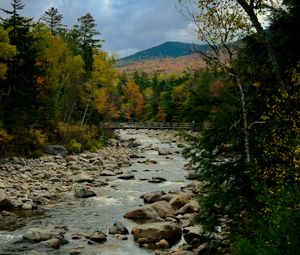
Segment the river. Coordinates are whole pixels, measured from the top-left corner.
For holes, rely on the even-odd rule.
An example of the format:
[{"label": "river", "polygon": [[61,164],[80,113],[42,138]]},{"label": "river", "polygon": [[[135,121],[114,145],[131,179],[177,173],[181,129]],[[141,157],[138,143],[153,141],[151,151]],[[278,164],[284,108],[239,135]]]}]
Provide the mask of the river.
[{"label": "river", "polygon": [[[19,213],[17,219],[11,220],[6,220],[5,224],[0,225],[0,255],[10,255],[19,254],[29,255],[40,254],[69,254],[72,249],[82,250],[82,254],[93,255],[108,254],[121,255],[131,255],[136,254],[140,255],[153,254],[153,251],[142,249],[135,244],[130,234],[128,240],[119,240],[108,234],[108,227],[117,221],[123,222],[130,232],[137,223],[122,217],[127,212],[143,205],[143,200],[139,197],[146,192],[162,190],[166,192],[179,189],[186,184],[184,165],[188,162],[180,155],[180,151],[174,139],[164,141],[159,137],[162,137],[160,131],[142,130],[119,130],[118,134],[123,139],[135,138],[140,145],[138,148],[138,159],[132,159],[132,165],[121,170],[133,170],[135,178],[131,180],[124,180],[113,178],[108,182],[108,185],[99,187],[92,189],[97,193],[96,197],[85,199],[79,199],[74,197],[73,192],[63,192],[55,203],[44,207],[34,211]],[[70,242],[56,250],[52,248],[48,248],[38,243],[23,242],[23,234],[27,229],[33,227],[48,229],[63,228],[67,229],[65,236]],[[103,244],[97,244],[89,245],[86,239],[73,240],[71,237],[79,233],[90,233],[97,230],[100,230],[107,234],[108,241]],[[163,177],[168,181],[160,183],[150,183],[146,180],[156,176]],[[162,148],[174,152],[170,155],[159,155],[156,148]],[[152,164],[146,163],[144,159],[150,159],[158,163]]]}]

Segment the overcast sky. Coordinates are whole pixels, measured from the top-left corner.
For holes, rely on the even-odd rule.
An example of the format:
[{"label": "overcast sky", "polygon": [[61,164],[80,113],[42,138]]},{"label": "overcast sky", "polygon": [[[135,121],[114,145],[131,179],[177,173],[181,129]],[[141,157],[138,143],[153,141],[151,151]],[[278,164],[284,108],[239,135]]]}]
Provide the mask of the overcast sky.
[{"label": "overcast sky", "polygon": [[[138,51],[169,41],[197,42],[195,37],[188,23],[179,13],[178,9],[176,8],[177,0],[22,0],[25,5],[22,15],[37,19],[50,7],[55,6],[63,16],[63,23],[71,26],[77,23],[77,19],[87,13],[91,13],[96,21],[98,31],[102,33],[101,37],[105,40],[103,48],[111,53],[116,53],[121,57],[126,56]],[[10,8],[10,0],[0,0],[0,8]]]}]

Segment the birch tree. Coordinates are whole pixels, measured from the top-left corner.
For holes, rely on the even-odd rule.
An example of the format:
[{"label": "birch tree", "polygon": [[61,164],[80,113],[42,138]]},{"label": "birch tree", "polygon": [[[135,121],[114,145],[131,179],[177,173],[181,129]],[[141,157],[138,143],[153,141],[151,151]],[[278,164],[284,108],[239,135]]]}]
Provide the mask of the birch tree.
[{"label": "birch tree", "polygon": [[208,52],[199,52],[204,58],[210,66],[218,69],[224,72],[229,76],[233,78],[239,90],[242,112],[244,141],[245,153],[247,162],[250,162],[250,151],[248,127],[248,120],[247,107],[244,89],[244,85],[241,80],[239,70],[233,64],[236,54],[236,42],[247,34],[251,28],[251,24],[245,16],[243,9],[236,1],[230,0],[203,0],[199,1],[189,0],[180,1],[181,12],[190,22],[196,26],[196,30],[199,40],[209,45],[211,50]]}]

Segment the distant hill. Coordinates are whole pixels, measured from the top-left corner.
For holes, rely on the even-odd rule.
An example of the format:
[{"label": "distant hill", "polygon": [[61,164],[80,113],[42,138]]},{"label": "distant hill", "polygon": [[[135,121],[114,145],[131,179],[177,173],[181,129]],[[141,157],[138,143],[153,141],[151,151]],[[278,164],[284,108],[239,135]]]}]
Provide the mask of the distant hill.
[{"label": "distant hill", "polygon": [[194,49],[201,51],[205,51],[209,50],[209,46],[207,45],[196,45],[188,43],[176,42],[167,42],[160,45],[141,51],[127,57],[121,58],[118,62],[118,66],[122,66],[127,64],[128,62],[146,60],[160,58],[180,57],[193,54],[194,53]]},{"label": "distant hill", "polygon": [[124,65],[117,67],[120,72],[133,73],[136,71],[141,72],[145,72],[151,75],[157,72],[168,74],[181,74],[184,72],[192,72],[206,69],[206,64],[201,55],[199,54],[191,54],[189,55],[174,58],[170,57],[149,59],[136,61],[131,61]]}]

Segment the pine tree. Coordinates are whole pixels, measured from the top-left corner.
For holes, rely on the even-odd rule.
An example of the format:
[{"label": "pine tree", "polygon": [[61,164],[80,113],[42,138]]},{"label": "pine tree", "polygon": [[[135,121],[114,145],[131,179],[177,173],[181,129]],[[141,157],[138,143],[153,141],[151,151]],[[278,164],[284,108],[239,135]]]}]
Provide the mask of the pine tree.
[{"label": "pine tree", "polygon": [[36,95],[38,87],[35,77],[37,77],[39,73],[36,65],[37,49],[34,48],[34,40],[31,33],[31,23],[32,19],[29,19],[20,15],[20,12],[24,7],[21,0],[12,0],[11,2],[12,10],[0,9],[9,16],[5,19],[2,19],[2,26],[6,29],[10,28],[9,37],[11,44],[15,46],[17,50],[17,54],[8,64],[7,78],[4,83],[1,89],[5,91],[3,119],[3,123],[8,130],[19,128],[23,128],[30,125],[35,119],[34,109],[37,109],[37,104]]},{"label": "pine tree", "polygon": [[102,40],[94,38],[99,35],[101,34],[96,30],[96,24],[94,19],[90,13],[87,13],[87,14],[83,16],[78,19],[79,25],[80,26],[74,26],[74,29],[77,29],[79,33],[80,45],[82,49],[83,53],[83,57],[85,64],[85,69],[88,75],[92,70],[93,64],[93,49],[96,48],[101,48],[101,44]]},{"label": "pine tree", "polygon": [[65,31],[66,26],[62,24],[63,15],[58,12],[57,8],[51,7],[42,15],[41,19],[44,23],[48,25],[51,30],[52,34],[55,35],[62,33],[64,31]]}]

